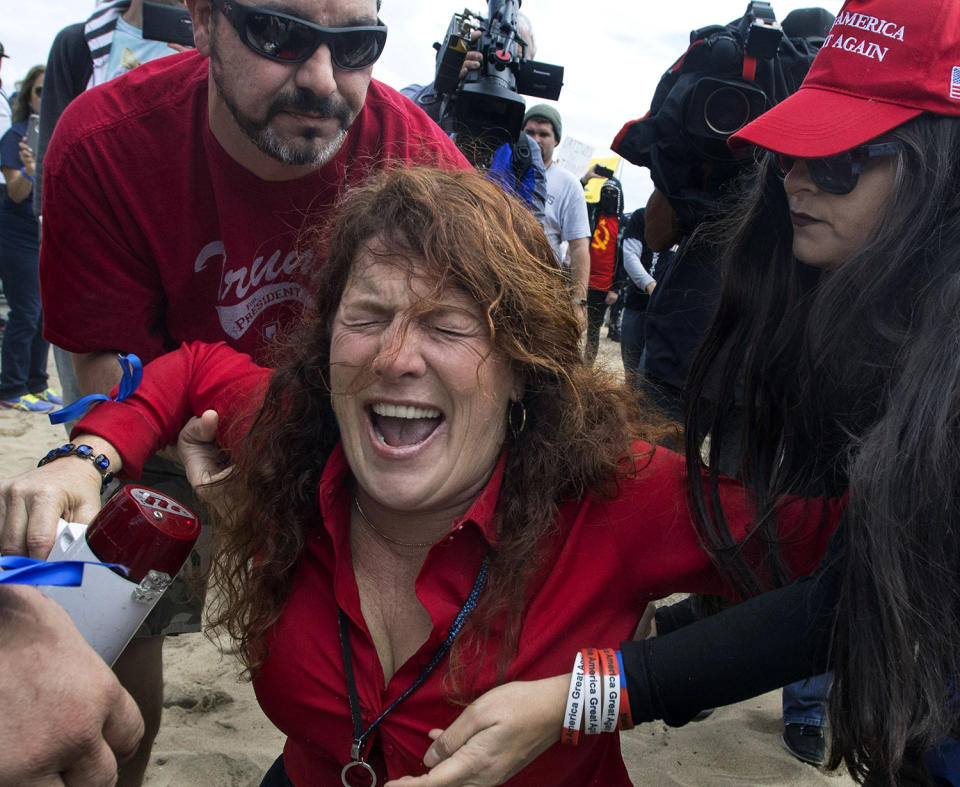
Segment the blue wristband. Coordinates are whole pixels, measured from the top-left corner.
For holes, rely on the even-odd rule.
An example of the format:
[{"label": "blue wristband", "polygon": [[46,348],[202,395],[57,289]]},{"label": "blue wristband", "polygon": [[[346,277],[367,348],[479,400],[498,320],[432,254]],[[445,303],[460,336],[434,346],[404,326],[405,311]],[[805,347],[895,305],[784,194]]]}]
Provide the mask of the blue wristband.
[{"label": "blue wristband", "polygon": [[122,401],[131,395],[137,388],[142,378],[143,367],[139,357],[132,353],[124,355],[118,355],[117,359],[122,369],[122,378],[119,385],[116,398],[112,399],[108,396],[101,394],[90,394],[48,415],[51,424],[60,424],[82,416],[94,403],[101,401]]},{"label": "blue wristband", "polygon": [[28,175],[25,171],[25,167],[22,166],[19,171],[21,175],[27,179],[32,183],[36,182],[34,176]]}]

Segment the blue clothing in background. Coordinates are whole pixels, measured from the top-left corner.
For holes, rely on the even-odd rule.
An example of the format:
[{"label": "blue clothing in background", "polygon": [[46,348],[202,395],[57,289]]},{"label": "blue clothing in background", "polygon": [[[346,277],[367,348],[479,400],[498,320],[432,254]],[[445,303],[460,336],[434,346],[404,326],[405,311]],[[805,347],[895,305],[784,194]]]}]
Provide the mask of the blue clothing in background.
[{"label": "blue clothing in background", "polygon": [[[38,232],[36,219],[33,210],[32,194],[20,203],[14,202],[5,192],[0,207],[4,215],[5,228],[3,237],[6,237],[6,230],[28,234],[38,243]],[[19,143],[26,134],[27,126],[27,121],[22,121],[13,124],[7,132],[0,139],[0,165],[7,168],[18,170],[23,166],[19,152]]]},{"label": "blue clothing in background", "polygon": [[[47,371],[48,343],[42,338],[42,320],[38,269],[39,227],[33,212],[32,193],[18,204],[4,192],[0,206],[0,280],[10,308],[0,350],[0,400],[10,400],[25,394],[43,392],[47,387]],[[26,132],[26,122],[18,122],[0,140],[0,166],[17,170],[22,167],[18,145]]]},{"label": "blue clothing in background", "polygon": [[782,691],[782,715],[784,724],[797,724],[823,727],[827,725],[828,713],[827,704],[832,683],[832,673],[827,673],[795,682],[784,687]]}]

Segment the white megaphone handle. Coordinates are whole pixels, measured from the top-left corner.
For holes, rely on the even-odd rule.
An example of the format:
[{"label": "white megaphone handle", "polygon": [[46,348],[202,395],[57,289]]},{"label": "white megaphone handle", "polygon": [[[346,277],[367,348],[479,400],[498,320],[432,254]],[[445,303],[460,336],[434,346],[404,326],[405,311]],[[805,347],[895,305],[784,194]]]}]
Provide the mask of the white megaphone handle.
[{"label": "white megaphone handle", "polygon": [[[88,643],[111,667],[171,581],[171,577],[163,572],[150,571],[140,583],[136,583],[103,566],[87,564],[84,568],[83,583],[78,587],[40,586],[41,590],[56,601],[64,608]],[[90,548],[85,537],[87,526],[75,523],[68,523],[61,519],[58,524],[57,538],[47,561],[67,560],[100,563],[100,559]]]}]

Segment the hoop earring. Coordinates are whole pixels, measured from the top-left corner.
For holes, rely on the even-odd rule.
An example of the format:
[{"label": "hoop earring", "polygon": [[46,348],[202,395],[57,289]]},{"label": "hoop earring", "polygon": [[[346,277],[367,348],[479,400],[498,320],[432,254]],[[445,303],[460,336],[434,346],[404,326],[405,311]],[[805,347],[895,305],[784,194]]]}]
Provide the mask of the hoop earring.
[{"label": "hoop earring", "polygon": [[[525,406],[521,400],[512,400],[508,408],[508,425],[514,438],[517,438],[525,429],[527,415]],[[518,415],[516,409],[519,406],[519,413]],[[519,426],[515,422],[519,420]]]}]

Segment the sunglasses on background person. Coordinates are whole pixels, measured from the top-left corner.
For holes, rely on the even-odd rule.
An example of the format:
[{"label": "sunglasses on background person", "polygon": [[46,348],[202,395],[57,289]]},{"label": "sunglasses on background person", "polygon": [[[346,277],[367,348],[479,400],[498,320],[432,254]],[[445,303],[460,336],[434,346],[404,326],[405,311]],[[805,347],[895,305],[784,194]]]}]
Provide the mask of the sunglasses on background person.
[{"label": "sunglasses on background person", "polygon": [[323,43],[329,47],[334,65],[342,70],[362,70],[372,65],[382,55],[387,35],[387,26],[378,20],[376,26],[327,27],[314,24],[286,14],[250,7],[231,0],[212,0],[214,4],[231,24],[244,44],[257,54],[274,61],[284,63],[301,63],[309,59]]},{"label": "sunglasses on background person", "polygon": [[[842,195],[852,192],[856,186],[864,163],[871,158],[895,155],[902,151],[903,145],[898,141],[865,144],[833,156],[818,158],[802,158],[812,181],[817,188],[826,193]],[[782,176],[790,172],[798,158],[775,152],[776,161]]]}]

